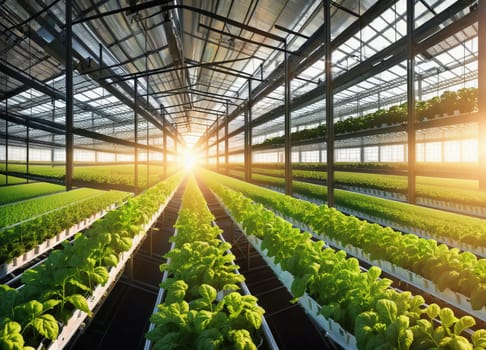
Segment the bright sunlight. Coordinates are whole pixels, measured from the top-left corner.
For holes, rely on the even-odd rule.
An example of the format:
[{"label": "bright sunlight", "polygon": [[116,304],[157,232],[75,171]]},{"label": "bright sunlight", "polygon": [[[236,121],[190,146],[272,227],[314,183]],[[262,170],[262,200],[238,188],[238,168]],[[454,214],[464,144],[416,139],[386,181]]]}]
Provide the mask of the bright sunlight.
[{"label": "bright sunlight", "polygon": [[186,171],[188,171],[192,170],[197,163],[197,157],[193,152],[191,149],[185,149],[183,152],[181,160],[184,167]]}]

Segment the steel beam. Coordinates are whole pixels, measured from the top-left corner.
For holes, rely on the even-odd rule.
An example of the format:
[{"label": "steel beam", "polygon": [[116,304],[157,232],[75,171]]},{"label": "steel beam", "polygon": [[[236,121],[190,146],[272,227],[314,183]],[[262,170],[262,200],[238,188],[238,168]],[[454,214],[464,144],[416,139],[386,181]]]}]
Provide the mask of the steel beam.
[{"label": "steel beam", "polygon": [[[5,120],[5,171],[8,172],[8,168],[9,154],[8,156],[9,150],[9,146],[8,142],[9,134],[8,125],[9,121],[7,120]],[[7,114],[8,112],[8,98],[7,98],[5,104],[5,108]],[[6,185],[8,185],[8,176],[5,177]]]},{"label": "steel beam", "polygon": [[[4,111],[0,111],[0,119],[12,122],[13,124],[25,125],[29,124],[32,128],[62,135],[66,134],[65,126],[66,125],[37,118],[29,117],[22,115],[15,115],[10,113],[8,116]],[[142,144],[137,144],[134,142],[109,136],[95,132],[80,128],[73,128],[73,134],[75,135],[93,139],[109,143],[113,143],[122,146],[131,147],[146,148],[146,145]],[[161,148],[153,146],[149,146],[150,149],[156,152],[163,152]]]},{"label": "steel beam", "polygon": [[[381,51],[347,72],[334,79],[333,93],[337,93],[401,62],[407,58],[406,38],[403,38]],[[442,31],[436,32],[439,25],[473,3],[476,0],[459,0],[415,30],[414,37],[421,49],[417,54],[428,48],[420,42],[427,40],[427,45],[434,45],[450,36]],[[281,76],[282,72],[278,67],[254,92],[256,102],[261,95],[265,95],[283,83]],[[331,46],[334,49],[346,41],[359,30],[361,21],[357,20],[341,34],[332,41]],[[379,1],[362,16],[362,21],[368,22],[377,17],[388,8],[386,1]],[[299,98],[302,107],[318,100],[322,95],[323,83]],[[322,39],[314,38],[314,34],[297,52],[304,57],[304,45],[315,60],[320,59],[324,53],[317,52],[322,48],[309,50],[315,46],[310,45],[317,40],[322,44]],[[453,22],[449,26],[458,30],[468,21],[474,21],[476,10],[467,15],[468,19]],[[230,115],[230,122],[241,113],[242,109],[238,108]],[[297,74],[304,68],[302,63],[291,69]],[[283,106],[279,106],[273,111],[280,110],[279,115],[283,115]],[[322,26],[315,34],[322,36]],[[268,84],[275,84],[271,90]],[[210,135],[214,133],[214,129],[210,131]],[[254,122],[261,119],[257,118]],[[271,111],[265,115],[269,115]]]},{"label": "steel beam", "polygon": [[247,109],[248,117],[247,140],[247,159],[246,163],[247,171],[246,169],[247,174],[246,181],[251,182],[252,180],[252,137],[253,131],[252,124],[253,116],[252,112],[253,104],[252,83],[252,79],[248,79],[248,96]]},{"label": "steel beam", "polygon": [[229,124],[228,120],[229,110],[229,106],[228,102],[226,102],[225,107],[224,129],[225,155],[225,172],[227,176],[229,173],[229,139],[228,134]]},{"label": "steel beam", "polygon": [[[245,108],[244,121],[244,125],[245,129],[244,136],[244,177],[245,181],[250,182],[251,180],[250,170],[249,163],[250,163],[249,156],[251,154],[249,150],[250,146],[249,138],[250,134],[251,119],[250,114],[249,108],[249,104],[248,103],[246,104],[247,108],[246,110]],[[250,97],[249,95],[249,99],[250,101]]]},{"label": "steel beam", "polygon": [[[290,57],[290,70],[293,74],[298,75],[321,58],[324,54],[324,48],[322,45],[322,36],[325,30],[325,23],[321,27],[316,30],[309,40],[306,41],[296,52],[295,56]],[[333,49],[343,44],[359,31],[361,27],[370,23],[390,7],[390,6],[398,0],[380,0],[361,16],[361,18],[356,20],[337,37],[333,41],[331,45]],[[254,104],[284,83],[285,70],[284,63],[283,63],[272,72],[263,83],[256,87],[253,92]],[[229,121],[230,122],[243,112],[245,105],[232,111]],[[210,136],[216,131],[211,129]],[[319,86],[315,88],[321,91],[323,90]],[[304,60],[298,62],[298,57]],[[322,96],[322,91],[319,95],[320,99]]]},{"label": "steel beam", "polygon": [[[77,69],[81,74],[86,70],[93,70],[93,73],[88,74],[92,79],[96,81],[104,88],[123,103],[132,109],[134,108],[132,99],[130,98],[133,94],[133,89],[126,82],[122,82],[118,85],[124,92],[124,93],[113,86],[103,82],[98,71],[103,62],[96,63],[91,57],[97,58],[97,54],[73,33],[72,36],[76,40],[76,44],[79,45],[91,55],[88,59],[75,50],[71,53],[78,61]],[[63,23],[56,18],[52,16],[48,18],[38,17],[35,19],[48,31],[53,35],[54,39],[48,43],[44,38],[37,35],[36,30],[30,30],[29,33],[34,41],[43,47],[50,50],[52,56],[56,58],[60,63],[65,63],[65,53],[64,55],[65,45],[60,34],[54,26],[56,24],[60,27],[65,27]],[[161,125],[152,114],[148,112],[149,106],[139,106],[138,113],[155,126],[160,129],[167,128],[165,125]],[[35,10],[26,0],[22,0],[21,3],[25,10],[31,13],[35,13]]]},{"label": "steel beam", "polygon": [[165,1],[161,3],[161,1],[149,1],[149,2],[133,6],[125,7],[99,14],[77,19],[72,24],[77,24],[122,12],[129,11],[133,13],[141,10],[156,6],[159,6],[159,12],[164,12],[175,9],[182,9],[197,13],[204,16],[212,18],[232,26],[234,26],[247,31],[278,41],[283,42],[285,39],[269,32],[253,27],[247,25],[223,16],[221,16],[209,11],[194,7],[185,5],[176,5],[160,6],[160,5],[170,1]]},{"label": "steel beam", "polygon": [[326,161],[327,167],[327,205],[330,207],[334,207],[334,116],[333,89],[332,66],[331,28],[331,10],[329,1],[324,1],[324,23],[326,27],[324,44],[325,46],[325,64],[326,86],[325,90],[326,108],[326,151],[327,157]]},{"label": "steel beam", "polygon": [[[34,77],[30,75],[25,72],[20,70],[16,67],[14,67],[0,59],[0,72],[5,74],[24,84],[24,87],[28,88],[32,88],[54,99],[58,99],[66,101],[66,95],[63,93],[47,85],[43,82],[38,80]],[[117,121],[117,119],[113,119],[111,115],[104,113],[95,107],[89,105],[89,104],[74,100],[73,99],[73,103],[82,110],[87,111],[95,112],[105,118]]]},{"label": "steel beam", "polygon": [[486,2],[484,0],[478,1],[479,7],[478,11],[479,15],[478,26],[479,24],[478,35],[478,44],[479,46],[478,59],[479,80],[478,78],[479,90],[479,138],[478,142],[479,150],[478,149],[479,157],[479,187],[481,191],[486,191]]},{"label": "steel beam", "polygon": [[407,0],[407,53],[407,96],[408,112],[407,135],[408,141],[407,145],[408,149],[408,171],[407,175],[408,181],[408,202],[411,204],[415,204],[416,200],[416,123],[415,100],[415,43],[414,38],[415,16],[415,0]]},{"label": "steel beam", "polygon": [[206,128],[205,145],[205,153],[206,165],[209,165],[209,137],[207,135],[208,127]]},{"label": "steel beam", "polygon": [[203,24],[204,23],[199,23],[199,27],[201,27],[209,31],[212,31],[222,36],[227,36],[231,38],[243,41],[252,44],[256,45],[283,52],[287,52],[287,50],[279,47],[266,44],[260,41],[257,41],[249,39],[221,30],[219,30]]},{"label": "steel beam", "polygon": [[[138,116],[137,112],[138,108],[138,102],[137,98],[138,94],[138,81],[136,77],[134,80],[134,90],[133,88],[134,95],[133,93],[134,104],[135,108],[133,109],[134,113],[134,138],[135,144],[138,144]],[[139,194],[138,193],[140,189],[139,185],[138,160],[138,148],[134,146],[134,180],[135,194]]]},{"label": "steel beam", "polygon": [[[220,150],[219,143],[220,145],[219,131],[216,135],[216,170],[219,171],[219,166],[220,166],[219,162]],[[216,119],[216,124],[218,128],[219,126],[219,115]]]},{"label": "steel beam", "polygon": [[[30,154],[30,144],[29,140],[30,136],[30,129],[29,125],[27,125],[26,130],[26,173],[28,176],[29,172]],[[29,181],[29,179],[27,179],[27,184]]]},{"label": "steel beam", "polygon": [[65,127],[66,135],[66,165],[65,182],[66,190],[68,191],[72,190],[73,167],[73,143],[74,139],[73,134],[73,97],[74,93],[73,86],[73,61],[72,38],[72,0],[66,0],[65,3],[66,31],[65,53],[66,71],[65,75],[66,87],[66,94],[65,98],[66,102],[66,118],[65,116],[66,123]]},{"label": "steel beam", "polygon": [[[167,169],[167,132],[164,130],[162,130],[163,136],[163,159],[164,175],[164,179],[166,178],[168,174]],[[161,106],[161,117],[163,121],[164,124],[165,122],[165,117],[164,110]]]},{"label": "steel beam", "polygon": [[289,55],[287,51],[287,42],[285,42],[284,65],[285,69],[284,80],[284,134],[285,138],[284,155],[284,163],[285,185],[285,194],[291,196],[293,192],[292,187],[292,159],[291,154],[292,150],[291,137],[291,126],[290,95],[290,74]]}]

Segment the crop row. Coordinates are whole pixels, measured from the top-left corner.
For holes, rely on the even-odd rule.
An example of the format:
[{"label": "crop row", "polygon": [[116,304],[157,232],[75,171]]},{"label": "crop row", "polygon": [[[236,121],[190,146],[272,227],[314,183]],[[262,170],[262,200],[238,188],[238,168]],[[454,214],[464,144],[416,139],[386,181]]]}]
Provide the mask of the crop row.
[{"label": "crop row", "polygon": [[[53,237],[61,231],[68,229],[77,223],[88,218],[94,214],[104,209],[114,203],[119,203],[126,199],[129,195],[128,193],[116,191],[98,192],[96,196],[71,204],[36,217],[31,220],[24,221],[16,225],[0,230],[0,264],[7,263],[13,259],[34,248],[43,242]],[[44,201],[41,203],[49,203]]]},{"label": "crop row", "polygon": [[[441,200],[485,207],[486,205],[486,193],[478,191],[477,181],[469,180],[463,180],[419,177],[417,180],[416,191],[417,197]],[[407,193],[408,184],[406,176],[396,175],[374,174],[358,173],[335,171],[335,184],[347,187],[356,187],[370,189],[375,189],[403,194]],[[325,183],[327,175],[325,171],[297,170],[293,170],[292,174],[294,178],[299,178],[305,180],[316,180]],[[253,171],[258,174],[280,177],[284,177],[284,173],[283,169],[259,169]]]},{"label": "crop row", "polygon": [[[8,184],[18,184],[25,183],[26,181],[25,179],[9,176],[8,177]],[[5,185],[7,182],[7,176],[0,174],[0,185]]]},{"label": "crop row", "polygon": [[[408,168],[408,162],[334,162],[334,168],[341,171],[366,170],[400,171],[405,173]],[[424,172],[439,173],[441,172],[446,173],[454,172],[475,173],[479,172],[477,163],[439,162],[441,163],[431,162],[416,162],[416,170]],[[327,164],[324,162],[292,162],[292,169],[297,170],[326,171]],[[267,162],[263,163],[259,162],[252,162],[252,170],[257,169],[284,169],[284,162]],[[233,162],[228,164],[229,168],[237,170],[244,170],[244,163]],[[458,164],[460,164],[460,169],[458,169]]]},{"label": "crop row", "polygon": [[[63,207],[95,198],[104,194],[104,191],[86,188],[81,188],[66,192],[58,193],[50,195],[47,197],[35,198],[17,203],[13,203],[6,205],[0,207],[0,229],[37,216]],[[120,196],[126,196],[129,194],[118,192]]]},{"label": "crop row", "polygon": [[165,256],[168,262],[160,266],[161,270],[166,272],[169,277],[161,283],[161,287],[167,291],[164,302],[158,305],[158,311],[151,316],[151,322],[156,326],[145,335],[153,344],[153,349],[172,349],[176,348],[199,349],[231,348],[238,349],[256,349],[254,339],[261,339],[258,330],[261,326],[264,311],[257,303],[257,299],[250,295],[240,295],[237,284],[244,281],[244,277],[236,272],[238,266],[234,264],[235,256],[228,252],[232,245],[217,238],[222,231],[217,227],[212,225],[213,217],[193,177],[191,177],[184,194],[182,205],[176,224],[176,234],[170,239],[174,246]]},{"label": "crop row", "polygon": [[420,238],[412,234],[403,234],[399,232],[360,220],[353,216],[347,216],[336,210],[323,205],[320,206],[237,180],[214,174],[218,181],[268,207],[309,226],[315,233],[338,242],[343,246],[350,245],[359,248],[370,255],[371,260],[381,260],[388,261],[407,270],[414,272],[435,283],[441,291],[447,288],[469,297],[472,309],[479,310],[486,306],[486,259],[479,259],[469,252],[461,252],[456,248],[449,248],[444,244],[438,244],[436,240]]},{"label": "crop row", "polygon": [[[470,113],[477,109],[478,105],[478,90],[475,88],[464,88],[456,92],[446,91],[439,98],[435,97],[426,101],[419,101],[416,105],[416,113],[418,121],[422,121],[427,118],[432,119],[437,115],[441,116],[444,114],[461,116],[454,113],[456,110],[465,113]],[[383,124],[388,125],[398,125],[406,123],[408,114],[407,103],[394,106],[386,110],[381,109],[368,115],[353,117],[338,121],[334,125],[335,134],[339,134],[381,127]],[[326,126],[322,125],[315,128],[301,130],[291,134],[292,141],[297,141],[308,140],[320,137],[326,134]],[[263,145],[284,145],[284,137],[280,136],[264,140]]]},{"label": "crop row", "polygon": [[211,175],[205,174],[205,180],[222,200],[237,222],[242,225],[247,234],[256,236],[262,240],[261,247],[285,270],[291,273],[294,278],[291,288],[292,293],[297,298],[307,293],[321,305],[320,313],[325,317],[335,320],[346,330],[354,334],[359,349],[474,349],[484,349],[486,342],[486,331],[481,329],[473,332],[470,343],[463,332],[475,325],[475,320],[470,316],[456,317],[450,308],[440,308],[437,304],[424,305],[424,300],[422,296],[400,291],[390,288],[391,280],[380,278],[381,269],[374,266],[364,273],[355,258],[346,258],[346,252],[324,247],[324,241],[313,241],[310,234],[301,232],[289,223],[240,193],[223,186]]},{"label": "crop row", "polygon": [[[77,166],[74,168],[73,179],[85,182],[91,182],[105,184],[134,185],[134,165],[128,165],[92,166]],[[29,174],[48,177],[58,179],[64,179],[65,175],[65,167],[53,167],[49,165],[29,165]],[[149,176],[151,185],[162,180],[163,172],[163,167],[158,165],[150,165],[150,171]],[[147,183],[147,173],[145,163],[139,166],[139,187],[146,187]],[[13,172],[26,173],[25,165],[9,164],[8,170]],[[0,164],[0,170],[5,170],[4,165]]]},{"label": "crop row", "polygon": [[87,299],[99,285],[104,285],[108,280],[110,271],[118,265],[123,253],[132,248],[132,239],[146,233],[142,228],[168,199],[180,182],[180,176],[174,176],[149,189],[139,196],[130,199],[120,208],[109,213],[101,220],[96,221],[86,232],[78,235],[74,241],[63,243],[63,249],[53,251],[42,264],[25,272],[22,276],[23,288],[13,289],[4,285],[0,286],[0,348],[21,349],[25,346],[37,347],[41,343],[55,340],[59,333],[59,325],[66,325],[75,310],[81,310],[87,314],[91,314]]},{"label": "crop row", "polygon": [[[440,241],[452,239],[459,243],[479,247],[486,247],[486,229],[485,220],[423,207],[408,204],[341,190],[335,190],[335,205],[358,212],[391,221],[405,227],[415,228]],[[293,192],[325,203],[327,196],[327,187],[293,180]],[[285,179],[261,175],[254,175],[253,179],[256,183],[283,188]]]},{"label": "crop row", "polygon": [[47,183],[38,182],[40,183],[18,184],[20,185],[12,186],[4,187],[0,188],[0,205],[4,205],[10,203],[22,200],[30,199],[38,196],[50,194],[63,191],[65,188],[63,186]]}]

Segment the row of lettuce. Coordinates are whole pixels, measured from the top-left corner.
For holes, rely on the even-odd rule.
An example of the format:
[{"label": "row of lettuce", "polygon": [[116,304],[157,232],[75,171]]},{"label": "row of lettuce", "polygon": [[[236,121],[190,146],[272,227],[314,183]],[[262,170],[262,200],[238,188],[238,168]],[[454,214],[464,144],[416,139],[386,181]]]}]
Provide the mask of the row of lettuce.
[{"label": "row of lettuce", "polygon": [[[89,182],[101,184],[126,185],[133,186],[135,180],[133,164],[116,165],[78,166],[74,167],[73,179],[84,182]],[[139,187],[145,188],[148,182],[152,185],[162,180],[164,175],[164,166],[150,164],[148,173],[146,164],[141,163],[138,167],[138,175]],[[31,175],[36,175],[61,180],[65,178],[65,166],[37,165],[29,165],[28,172]],[[27,173],[26,165],[20,164],[8,164],[8,171],[12,172]],[[171,165],[167,172],[170,174],[176,171],[176,166]],[[6,171],[5,164],[0,164],[0,170]]]},{"label": "row of lettuce", "polygon": [[[423,121],[427,119],[432,119],[436,116],[449,115],[455,115],[454,112],[469,113],[478,109],[478,89],[474,88],[463,88],[456,92],[452,91],[446,91],[439,97],[435,97],[429,100],[416,102],[416,116],[418,121]],[[381,127],[383,124],[388,125],[396,125],[405,124],[408,119],[408,115],[407,102],[400,105],[393,106],[386,110],[382,109],[367,115],[362,116],[352,117],[335,122],[334,127],[336,134],[340,134]],[[291,138],[293,142],[322,138],[326,133],[326,126],[322,125],[317,127],[298,131],[291,134]],[[284,144],[284,137],[280,136],[266,139],[261,145],[271,145],[280,146]]]},{"label": "row of lettuce", "polygon": [[11,176],[6,176],[2,174],[0,174],[0,186],[5,185],[20,184],[25,183],[28,181],[25,179],[19,178]]},{"label": "row of lettuce", "polygon": [[3,205],[19,201],[24,200],[30,199],[39,196],[46,195],[64,191],[65,187],[60,185],[53,184],[40,182],[24,184],[19,184],[15,186],[8,186],[0,187],[0,205]]},{"label": "row of lettuce", "polygon": [[[454,203],[460,203],[473,206],[486,207],[486,193],[479,191],[477,180],[468,180],[437,178],[421,177],[417,179],[416,190],[417,197]],[[335,185],[344,188],[353,188],[372,189],[401,194],[406,196],[408,188],[408,181],[406,176],[402,175],[395,175],[363,173],[336,171],[334,174]],[[306,170],[299,169],[291,171],[295,180],[316,182],[325,184],[327,179],[327,173],[323,171]],[[284,178],[284,168],[259,168],[253,170],[253,177],[256,179],[261,178],[260,175]],[[243,176],[243,172],[238,170],[232,170],[231,173],[239,177]]]},{"label": "row of lettuce", "polygon": [[[404,227],[419,229],[440,241],[445,241],[445,238],[452,239],[462,244],[466,244],[478,247],[486,247],[486,229],[485,220],[458,214],[408,204],[342,190],[335,190],[335,205],[371,216],[390,221]],[[297,181],[293,181],[293,193],[313,200],[324,202],[327,197],[327,187],[320,185]],[[258,184],[284,189],[285,184],[284,179],[261,175],[255,175],[252,180]]]},{"label": "row of lettuce", "polygon": [[[463,333],[476,324],[471,316],[456,317],[451,309],[434,304],[424,305],[424,297],[390,288],[391,280],[380,278],[381,270],[377,267],[372,267],[366,272],[362,271],[357,260],[353,258],[346,258],[346,252],[324,247],[324,241],[313,241],[310,234],[304,233],[252,200],[264,202],[275,207],[280,211],[295,215],[301,220],[313,221],[311,225],[315,230],[333,234],[340,241],[365,239],[365,244],[372,245],[378,242],[375,232],[381,229],[386,236],[388,244],[408,247],[417,259],[419,248],[428,248],[427,244],[419,243],[418,239],[402,243],[400,234],[395,234],[394,241],[390,244],[392,235],[388,229],[382,229],[351,218],[347,220],[334,210],[291,199],[235,180],[209,173],[204,173],[205,182],[217,193],[238,223],[242,225],[246,232],[262,240],[262,249],[266,249],[268,255],[285,270],[293,274],[292,293],[297,298],[307,293],[321,305],[321,314],[336,321],[346,330],[354,334],[360,349],[486,349],[486,331],[482,329],[475,331],[470,338]],[[472,255],[449,250],[444,259],[451,256],[454,261],[461,259],[467,272],[462,277],[469,278],[476,273],[478,269],[467,266],[480,264]],[[440,254],[449,249],[438,245],[435,251]],[[388,253],[377,249],[372,253],[380,255]],[[245,197],[240,190],[247,195],[252,193],[252,199]],[[447,268],[442,264],[442,272]]]},{"label": "row of lettuce", "polygon": [[129,193],[117,191],[111,191],[107,192],[89,189],[80,189],[53,195],[46,198],[39,198],[16,204],[14,203],[0,208],[1,223],[0,227],[0,264],[8,263],[42,243],[65,230],[69,229],[78,223],[105,209],[114,203],[121,203],[129,197]]},{"label": "row of lettuce", "polygon": [[211,223],[214,219],[193,177],[190,177],[184,194],[182,205],[176,224],[176,234],[170,238],[173,247],[165,256],[168,262],[160,266],[161,270],[166,272],[169,277],[160,284],[166,293],[163,303],[158,305],[158,311],[151,316],[151,322],[156,326],[145,335],[152,343],[152,349],[255,349],[262,336],[260,330],[264,311],[257,303],[257,299],[250,295],[240,295],[238,284],[244,281],[244,277],[236,272],[238,266],[234,264],[234,255],[229,252],[231,245],[218,238],[222,231]]},{"label": "row of lettuce", "polygon": [[86,231],[77,235],[73,242],[64,242],[62,248],[51,252],[48,257],[42,264],[24,272],[21,278],[23,284],[21,288],[15,289],[0,284],[0,349],[28,349],[39,348],[39,344],[46,343],[56,339],[60,330],[60,326],[65,325],[76,309],[91,314],[87,300],[98,285],[103,285],[108,281],[110,269],[118,265],[121,253],[130,250],[134,236],[145,233],[143,229],[150,219],[169,198],[181,181],[181,175],[175,175],[135,197],[130,199],[121,207],[108,213],[103,219],[97,221]]},{"label": "row of lettuce", "polygon": [[[373,170],[406,171],[408,168],[408,162],[387,162],[383,161],[379,162],[338,162],[340,161],[334,163],[334,168],[338,170]],[[416,162],[416,169],[425,172],[444,172],[461,169],[453,169],[457,166],[458,162]],[[326,162],[292,162],[292,169],[297,170],[304,170],[325,171],[327,166]],[[252,168],[273,169],[284,169],[284,162],[252,162]],[[461,167],[465,167],[467,172],[478,172],[478,164],[473,162],[471,163],[461,163]],[[228,167],[237,170],[244,170],[244,162],[233,162],[228,164]]]},{"label": "row of lettuce", "polygon": [[343,246],[350,245],[360,248],[365,252],[370,254],[371,260],[384,260],[418,274],[435,283],[441,291],[447,288],[464,295],[470,298],[472,309],[482,309],[486,304],[486,259],[479,259],[473,254],[469,252],[462,252],[456,248],[451,248],[432,239],[424,239],[412,234],[404,234],[376,224],[371,224],[355,217],[346,215],[335,209],[286,196],[282,194],[237,180],[214,174],[215,178],[220,182],[238,191],[269,208],[308,225],[314,232],[338,242]]},{"label": "row of lettuce", "polygon": [[[51,211],[53,211],[66,206],[79,203],[89,199],[93,199],[104,194],[106,192],[100,190],[85,188],[81,188],[66,192],[58,193],[47,196],[46,197],[34,198],[16,203],[12,203],[0,207],[0,229]],[[127,193],[117,192],[112,193],[118,193],[122,196],[127,196]]]}]

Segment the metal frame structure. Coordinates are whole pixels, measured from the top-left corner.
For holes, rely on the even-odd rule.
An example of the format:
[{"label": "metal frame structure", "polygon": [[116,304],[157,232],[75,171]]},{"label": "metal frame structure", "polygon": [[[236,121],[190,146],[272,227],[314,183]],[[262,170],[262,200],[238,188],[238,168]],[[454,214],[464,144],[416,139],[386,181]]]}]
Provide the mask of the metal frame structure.
[{"label": "metal frame structure", "polygon": [[[253,0],[250,7],[232,0],[220,6],[216,1],[196,2],[159,1],[131,2],[125,8],[111,0],[96,3],[81,1],[51,2],[21,0],[1,5],[4,16],[0,21],[0,39],[4,49],[0,54],[0,118],[5,124],[5,160],[8,164],[8,143],[43,146],[66,149],[66,188],[71,189],[75,149],[127,153],[126,147],[133,148],[135,162],[141,149],[147,152],[147,168],[150,151],[163,153],[163,164],[167,167],[167,154],[175,154],[185,142],[193,144],[195,150],[207,148],[206,159],[214,158],[219,169],[222,156],[228,172],[229,155],[243,154],[246,163],[245,178],[250,182],[252,152],[262,148],[253,146],[256,139],[272,133],[285,134],[284,154],[286,179],[285,192],[292,195],[292,148],[291,131],[326,122],[328,132],[317,142],[325,142],[327,151],[328,205],[333,206],[334,143],[345,138],[373,135],[373,130],[334,136],[333,126],[336,120],[358,115],[394,104],[408,102],[408,125],[374,132],[407,132],[409,165],[409,202],[415,202],[415,153],[416,131],[426,127],[445,126],[440,121],[416,125],[414,104],[421,99],[449,88],[468,86],[477,80],[480,92],[480,114],[464,117],[461,122],[478,123],[479,157],[482,168],[480,182],[482,189],[486,188],[486,124],[484,120],[486,63],[478,59],[486,47],[484,35],[479,34],[480,20],[485,18],[485,5],[475,0],[373,0],[321,2],[282,1],[266,9]],[[139,130],[147,129],[145,142],[139,140]],[[163,147],[156,147],[149,141],[161,138]],[[173,147],[168,148],[167,137],[172,139]],[[242,139],[241,147],[232,141]],[[135,169],[136,188],[139,168]],[[64,145],[56,135],[65,137]],[[28,70],[24,63],[28,61],[32,63]]]}]

